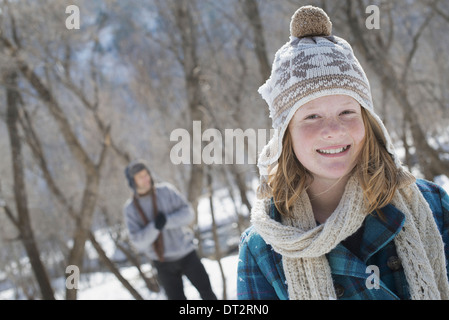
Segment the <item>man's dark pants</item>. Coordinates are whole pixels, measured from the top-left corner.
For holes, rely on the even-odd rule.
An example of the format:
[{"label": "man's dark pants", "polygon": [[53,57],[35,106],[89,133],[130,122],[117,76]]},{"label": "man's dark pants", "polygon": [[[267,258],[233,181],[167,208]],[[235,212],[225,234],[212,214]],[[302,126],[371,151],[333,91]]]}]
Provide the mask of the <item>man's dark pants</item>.
[{"label": "man's dark pants", "polygon": [[182,277],[184,274],[198,291],[203,300],[216,300],[217,298],[212,290],[209,277],[195,250],[194,250],[186,256],[178,260],[169,262],[164,262],[154,261],[154,264],[158,272],[158,279],[164,289],[168,299],[171,300],[186,300],[183,287],[183,281]]}]

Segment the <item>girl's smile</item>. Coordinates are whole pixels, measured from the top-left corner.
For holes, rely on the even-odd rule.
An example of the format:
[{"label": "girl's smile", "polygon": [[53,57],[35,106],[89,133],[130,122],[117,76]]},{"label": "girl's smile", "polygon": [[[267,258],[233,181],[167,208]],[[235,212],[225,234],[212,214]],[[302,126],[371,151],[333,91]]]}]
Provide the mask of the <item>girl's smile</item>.
[{"label": "girl's smile", "polygon": [[323,148],[317,149],[317,152],[322,155],[328,157],[337,157],[345,155],[351,146],[352,145],[346,145],[342,146],[336,146],[325,148]]}]

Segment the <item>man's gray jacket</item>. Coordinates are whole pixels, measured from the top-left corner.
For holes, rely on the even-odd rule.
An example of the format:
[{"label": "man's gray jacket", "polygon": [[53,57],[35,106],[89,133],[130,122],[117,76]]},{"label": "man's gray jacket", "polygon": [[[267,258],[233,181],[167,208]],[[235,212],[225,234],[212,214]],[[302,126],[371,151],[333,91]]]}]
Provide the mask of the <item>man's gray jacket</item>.
[{"label": "man's gray jacket", "polygon": [[[174,261],[182,258],[194,250],[195,246],[193,242],[194,236],[192,231],[188,226],[193,222],[194,216],[193,210],[191,206],[175,187],[168,183],[163,183],[154,185],[156,193],[158,211],[162,213],[166,216],[166,223],[162,230],[164,245],[164,261]],[[130,239],[138,250],[147,254],[150,259],[154,260],[158,260],[153,244],[161,231],[157,230],[154,223],[153,207],[151,195],[137,197],[143,211],[149,222],[146,226],[133,202],[132,198],[128,199],[124,206],[124,212],[125,220],[129,233]]]}]

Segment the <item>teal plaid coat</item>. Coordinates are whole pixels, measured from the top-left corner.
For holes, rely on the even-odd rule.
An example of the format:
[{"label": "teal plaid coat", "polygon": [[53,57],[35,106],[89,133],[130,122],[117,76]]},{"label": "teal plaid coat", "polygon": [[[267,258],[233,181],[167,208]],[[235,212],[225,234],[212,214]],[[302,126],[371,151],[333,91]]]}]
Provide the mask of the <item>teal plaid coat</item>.
[{"label": "teal plaid coat", "polygon": [[[347,240],[342,242],[326,255],[330,265],[336,293],[338,299],[351,300],[365,300],[372,299],[389,300],[410,299],[408,285],[393,240],[402,228],[405,219],[404,214],[391,204],[382,209],[386,220],[380,219],[376,213],[367,216],[361,228]],[[282,256],[273,250],[251,226],[243,233],[240,241],[237,284],[237,298],[242,300],[251,299],[278,299],[285,300],[289,299],[287,285],[282,264]],[[446,268],[449,275],[448,259],[449,255],[449,196],[440,186],[428,181],[418,179],[416,183],[431,208],[438,228],[445,244]],[[280,215],[272,202],[270,214],[271,218],[280,221]],[[372,272],[376,272],[380,279],[376,281]],[[367,266],[377,266],[376,270]]]}]

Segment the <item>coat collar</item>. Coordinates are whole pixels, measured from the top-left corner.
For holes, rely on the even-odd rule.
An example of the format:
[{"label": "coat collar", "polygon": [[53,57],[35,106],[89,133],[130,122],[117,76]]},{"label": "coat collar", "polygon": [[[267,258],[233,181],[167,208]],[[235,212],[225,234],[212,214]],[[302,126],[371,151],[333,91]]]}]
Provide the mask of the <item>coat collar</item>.
[{"label": "coat collar", "polygon": [[327,255],[333,271],[340,274],[344,273],[345,265],[339,263],[335,263],[343,257],[346,259],[350,258],[350,259],[360,263],[363,267],[363,273],[366,277],[365,270],[367,260],[391,241],[392,241],[402,228],[405,221],[405,215],[391,204],[381,209],[385,216],[383,218],[379,217],[377,213],[373,212],[372,214],[368,215],[364,222],[365,226],[363,231],[359,258],[354,255],[350,254],[349,250],[344,247],[341,243]]},{"label": "coat collar", "polygon": [[381,209],[383,213],[383,217],[379,217],[375,212],[369,215],[365,220],[365,228],[363,232],[362,241],[360,252],[360,257],[362,261],[366,263],[369,258],[384,247],[388,243],[393,240],[396,235],[400,232],[405,222],[405,215],[393,205],[390,204]]},{"label": "coat collar", "polygon": [[[331,269],[331,273],[335,275],[355,277],[363,280],[367,279],[368,274],[367,267],[367,260],[392,241],[402,228],[405,221],[405,215],[392,205],[388,205],[381,210],[384,214],[383,220],[376,213],[372,213],[365,219],[359,255],[359,258],[346,248],[342,243],[338,244],[335,248],[326,255]],[[380,279],[379,283],[381,290],[368,290],[368,293],[382,299],[398,298]]]}]

